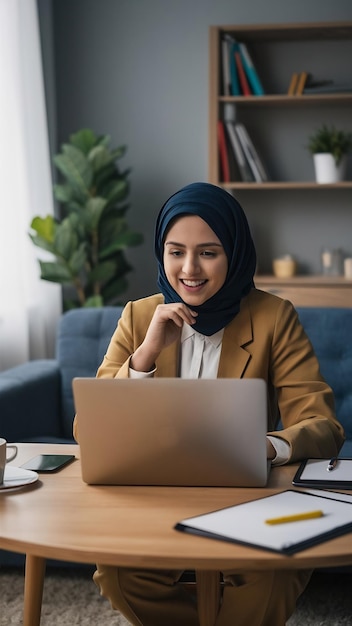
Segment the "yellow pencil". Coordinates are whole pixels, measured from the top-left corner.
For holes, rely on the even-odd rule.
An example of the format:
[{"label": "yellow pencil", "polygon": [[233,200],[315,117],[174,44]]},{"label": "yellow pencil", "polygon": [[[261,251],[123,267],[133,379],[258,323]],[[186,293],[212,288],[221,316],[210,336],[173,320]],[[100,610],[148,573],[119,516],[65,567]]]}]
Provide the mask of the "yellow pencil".
[{"label": "yellow pencil", "polygon": [[302,513],[285,516],[274,518],[272,518],[265,520],[265,523],[273,525],[274,524],[278,524],[305,520],[322,517],[325,514],[320,510],[316,510],[308,512]]}]

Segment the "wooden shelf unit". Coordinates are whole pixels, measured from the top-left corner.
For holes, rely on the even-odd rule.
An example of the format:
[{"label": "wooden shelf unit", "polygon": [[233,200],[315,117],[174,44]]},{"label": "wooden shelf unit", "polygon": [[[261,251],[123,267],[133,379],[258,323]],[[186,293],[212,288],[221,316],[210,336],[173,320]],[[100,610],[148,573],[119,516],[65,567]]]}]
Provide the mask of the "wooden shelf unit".
[{"label": "wooden shelf unit", "polygon": [[[318,112],[323,111],[326,119],[333,114],[338,120],[341,112],[346,117],[346,113],[352,106],[352,92],[309,94],[297,96],[287,95],[290,78],[294,71],[311,71],[316,76],[346,81],[350,79],[348,72],[348,58],[352,52],[352,22],[320,22],[265,25],[214,26],[210,28],[209,91],[209,181],[232,191],[244,192],[269,191],[286,193],[292,190],[315,195],[320,192],[339,193],[352,189],[352,180],[331,184],[318,184],[313,180],[303,180],[303,176],[296,179],[291,167],[286,167],[285,174],[267,182],[243,182],[237,179],[225,184],[220,177],[220,171],[217,129],[218,120],[223,118],[225,105],[234,105],[236,120],[251,125],[251,121],[260,118],[261,122],[256,124],[256,137],[248,129],[255,145],[257,136],[265,148],[264,140],[272,136],[280,116],[283,125],[295,115],[296,129],[302,128],[302,137],[291,134],[297,150],[307,139],[306,132]],[[256,287],[290,300],[297,306],[325,306],[352,307],[352,281],[342,277],[298,275],[289,279],[281,279],[268,275],[255,276]],[[224,96],[221,91],[221,37],[226,33],[232,35],[237,41],[246,43],[266,92],[264,96]],[[276,147],[276,160],[284,151],[286,146],[279,143]],[[274,147],[270,144],[267,151],[268,168],[270,173],[270,159]],[[345,61],[337,66],[338,59]],[[269,136],[266,126],[269,119]],[[330,62],[326,69],[326,58]],[[276,86],[272,90],[267,84]],[[305,158],[310,158],[307,151]],[[308,48],[312,53],[307,55]]]},{"label": "wooden shelf unit", "polygon": [[[209,94],[209,181],[231,189],[259,190],[292,189],[323,189],[321,185],[314,182],[302,182],[290,180],[278,180],[263,184],[234,181],[226,185],[220,180],[219,155],[217,137],[217,122],[222,116],[222,107],[226,104],[232,104],[236,106],[236,116],[240,121],[242,111],[257,113],[262,108],[272,108],[311,109],[311,107],[352,107],[352,93],[336,93],[293,96],[286,95],[287,85],[282,85],[282,93],[274,93],[262,96],[225,96],[220,94],[221,76],[221,51],[220,46],[221,36],[225,33],[229,33],[237,40],[248,44],[249,48],[255,44],[275,45],[277,42],[294,44],[298,46],[305,42],[317,42],[322,46],[328,42],[345,40],[352,41],[352,22],[335,22],[333,23],[301,23],[266,25],[216,26],[210,27]],[[352,181],[323,186],[338,190],[352,188]],[[270,72],[270,67],[266,67],[264,71]],[[305,63],[309,70],[309,60]],[[291,77],[288,70],[287,81]],[[346,68],[348,63],[346,58]]]},{"label": "wooden shelf unit", "polygon": [[352,280],[337,276],[302,276],[298,275],[291,278],[278,278],[272,275],[256,275],[254,280],[257,288],[274,294],[282,298],[289,300],[296,306],[318,307],[322,306],[327,307],[339,307],[348,308],[352,307]]}]

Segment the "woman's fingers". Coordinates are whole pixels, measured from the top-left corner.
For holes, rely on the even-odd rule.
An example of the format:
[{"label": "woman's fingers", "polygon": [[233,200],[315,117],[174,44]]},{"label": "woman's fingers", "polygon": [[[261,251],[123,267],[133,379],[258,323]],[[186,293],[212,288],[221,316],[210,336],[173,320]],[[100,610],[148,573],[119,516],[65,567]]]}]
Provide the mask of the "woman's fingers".
[{"label": "woman's fingers", "polygon": [[176,325],[180,327],[185,322],[191,325],[195,323],[198,314],[182,303],[173,303],[160,305],[156,308],[151,324],[154,320],[160,323],[166,322],[171,319]]}]

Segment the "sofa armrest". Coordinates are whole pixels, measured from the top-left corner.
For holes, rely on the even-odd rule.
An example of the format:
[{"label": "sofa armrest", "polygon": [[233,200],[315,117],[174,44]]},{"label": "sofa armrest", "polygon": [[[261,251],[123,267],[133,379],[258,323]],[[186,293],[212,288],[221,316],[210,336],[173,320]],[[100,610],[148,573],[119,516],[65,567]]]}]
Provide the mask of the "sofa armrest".
[{"label": "sofa armrest", "polygon": [[35,360],[9,369],[0,373],[0,435],[10,441],[24,441],[38,437],[62,437],[61,414],[61,395],[60,391],[61,381],[59,363],[55,360]]}]

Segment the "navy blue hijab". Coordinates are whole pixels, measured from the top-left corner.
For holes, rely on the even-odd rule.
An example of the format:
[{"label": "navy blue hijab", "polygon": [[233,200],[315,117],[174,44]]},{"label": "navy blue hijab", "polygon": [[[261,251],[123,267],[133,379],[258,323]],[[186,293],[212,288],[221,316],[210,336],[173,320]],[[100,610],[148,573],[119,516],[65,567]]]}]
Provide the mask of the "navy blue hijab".
[{"label": "navy blue hijab", "polygon": [[186,186],[171,196],[162,207],[157,219],[155,233],[155,253],[158,263],[158,285],[164,297],[166,303],[183,302],[181,298],[171,286],[166,277],[163,262],[164,245],[165,237],[172,221],[177,217],[189,215],[196,215],[203,219],[215,233],[223,245],[228,261],[228,270],[226,279],[220,290],[200,306],[191,306],[198,314],[196,322],[193,327],[199,332],[208,336],[223,328],[235,317],[239,310],[241,300],[250,290],[254,286],[253,279],[256,266],[256,254],[248,223],[242,207],[230,194],[221,188],[208,183],[198,182]]}]

